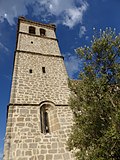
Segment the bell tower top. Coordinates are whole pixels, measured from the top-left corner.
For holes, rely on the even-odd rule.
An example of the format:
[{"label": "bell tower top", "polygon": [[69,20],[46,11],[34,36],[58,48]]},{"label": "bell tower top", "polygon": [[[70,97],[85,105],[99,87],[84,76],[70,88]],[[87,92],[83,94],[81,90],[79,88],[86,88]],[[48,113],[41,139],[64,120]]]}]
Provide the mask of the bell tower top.
[{"label": "bell tower top", "polygon": [[19,17],[18,22],[18,29],[17,34],[18,38],[17,39],[17,43],[16,50],[20,51],[33,52],[46,55],[56,55],[61,56],[57,41],[55,33],[56,27],[54,24],[45,24],[28,20],[23,17]]},{"label": "bell tower top", "polygon": [[50,24],[44,24],[27,20],[23,17],[20,17],[18,20],[17,44],[16,47],[15,56],[14,69],[11,94],[10,101],[10,103],[25,104],[38,104],[42,102],[43,101],[50,101],[56,104],[63,104],[67,105],[68,101],[69,94],[68,83],[68,76],[65,67],[62,55],[61,55],[55,33],[55,26]]},{"label": "bell tower top", "polygon": [[[18,22],[18,27],[19,25],[18,30],[18,32],[31,33],[33,33],[29,31],[32,31],[28,28],[31,27],[33,27],[35,30],[34,34],[38,36],[43,36],[51,38],[56,38],[54,31],[56,30],[56,26],[53,24],[44,24],[39,22],[35,22],[30,20],[28,20],[24,17],[19,17]],[[45,30],[45,34],[42,34],[44,33],[40,30],[43,29]]]}]

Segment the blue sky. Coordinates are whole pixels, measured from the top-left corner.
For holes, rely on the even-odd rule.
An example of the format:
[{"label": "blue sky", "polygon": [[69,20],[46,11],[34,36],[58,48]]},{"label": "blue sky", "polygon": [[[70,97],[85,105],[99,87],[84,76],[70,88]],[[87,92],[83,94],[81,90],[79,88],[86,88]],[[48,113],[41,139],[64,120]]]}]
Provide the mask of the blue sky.
[{"label": "blue sky", "polygon": [[12,75],[13,61],[15,46],[16,38],[16,34],[17,20],[18,16],[24,16],[29,19],[40,22],[47,23],[54,23],[57,25],[57,29],[56,33],[59,41],[59,45],[61,50],[61,54],[65,57],[65,63],[68,73],[71,78],[76,78],[82,65],[80,60],[76,54],[75,55],[74,49],[80,47],[78,46],[90,45],[91,38],[93,33],[94,26],[97,30],[102,29],[104,30],[107,27],[116,28],[116,32],[119,33],[120,31],[120,0],[19,0],[21,1],[15,0],[0,0],[0,157],[2,156],[6,124],[6,114],[7,104],[9,104],[10,91],[11,85]]}]

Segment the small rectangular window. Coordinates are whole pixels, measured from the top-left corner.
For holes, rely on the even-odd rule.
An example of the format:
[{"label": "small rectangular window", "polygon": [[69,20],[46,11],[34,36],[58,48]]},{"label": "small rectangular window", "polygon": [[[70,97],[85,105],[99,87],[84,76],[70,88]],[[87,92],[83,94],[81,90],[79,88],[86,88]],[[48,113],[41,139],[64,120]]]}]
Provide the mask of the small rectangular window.
[{"label": "small rectangular window", "polygon": [[44,127],[45,133],[49,133],[49,128],[48,117],[48,113],[46,112],[44,112],[44,125],[45,129]]},{"label": "small rectangular window", "polygon": [[42,72],[45,73],[46,73],[45,68],[46,67],[42,67]]},{"label": "small rectangular window", "polygon": [[45,36],[46,34],[46,30],[41,28],[40,29],[40,34],[41,36]]},{"label": "small rectangular window", "polygon": [[45,133],[50,133],[49,124],[49,116],[47,110],[48,109],[44,106],[43,105],[40,109],[40,114],[41,128],[41,133],[47,134]]},{"label": "small rectangular window", "polygon": [[32,73],[32,69],[31,70],[30,68],[29,73]]},{"label": "small rectangular window", "polygon": [[34,34],[35,34],[35,27],[31,26],[29,26],[29,33]]}]

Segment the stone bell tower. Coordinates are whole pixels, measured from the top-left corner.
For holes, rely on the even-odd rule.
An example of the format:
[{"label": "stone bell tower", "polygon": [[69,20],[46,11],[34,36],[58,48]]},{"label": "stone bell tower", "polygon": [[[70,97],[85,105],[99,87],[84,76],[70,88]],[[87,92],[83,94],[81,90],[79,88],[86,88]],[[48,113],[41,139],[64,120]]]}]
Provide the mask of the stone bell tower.
[{"label": "stone bell tower", "polygon": [[72,122],[72,113],[68,105],[68,101],[70,92],[68,88],[68,76],[64,64],[63,58],[60,53],[55,33],[55,25],[49,24],[44,24],[27,20],[23,17],[20,17],[18,21],[18,26],[16,48],[15,52],[14,67],[12,85],[11,92],[10,103],[8,107],[8,113],[7,122],[5,143],[4,148],[4,160],[74,160],[73,156],[66,148],[66,141],[68,137],[70,130]]}]

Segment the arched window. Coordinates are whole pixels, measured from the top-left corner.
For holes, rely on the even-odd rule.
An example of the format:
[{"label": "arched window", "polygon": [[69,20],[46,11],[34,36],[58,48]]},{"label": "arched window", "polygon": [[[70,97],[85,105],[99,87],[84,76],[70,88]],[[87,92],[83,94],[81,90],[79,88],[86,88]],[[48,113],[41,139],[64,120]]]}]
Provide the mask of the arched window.
[{"label": "arched window", "polygon": [[57,116],[57,109],[53,103],[49,102],[45,101],[47,102],[43,102],[40,106],[40,121],[41,129],[41,133],[45,134],[53,132],[59,130],[60,126]]},{"label": "arched window", "polygon": [[45,36],[46,34],[46,30],[41,28],[40,29],[40,34],[41,36]]},{"label": "arched window", "polygon": [[43,105],[40,110],[40,114],[41,126],[41,132],[44,133],[49,133],[49,120],[48,109],[46,105]]},{"label": "arched window", "polygon": [[31,26],[29,26],[29,33],[34,34],[35,34],[35,27]]}]

